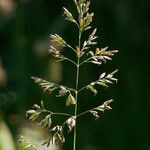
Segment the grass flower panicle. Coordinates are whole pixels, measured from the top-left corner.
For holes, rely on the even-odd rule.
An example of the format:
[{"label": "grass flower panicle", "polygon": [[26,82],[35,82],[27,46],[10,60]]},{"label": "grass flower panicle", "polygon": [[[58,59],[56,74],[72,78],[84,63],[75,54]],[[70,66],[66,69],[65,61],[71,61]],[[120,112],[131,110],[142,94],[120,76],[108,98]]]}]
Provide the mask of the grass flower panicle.
[{"label": "grass flower panicle", "polygon": [[[73,131],[74,133],[73,146],[73,150],[76,150],[77,123],[77,119],[82,116],[88,113],[92,115],[97,119],[100,117],[101,113],[107,110],[111,110],[112,109],[110,105],[114,101],[111,99],[106,101],[102,104],[96,107],[86,111],[78,114],[78,103],[80,102],[79,93],[85,90],[89,90],[94,93],[95,96],[98,92],[96,85],[109,88],[108,87],[115,82],[117,82],[117,78],[115,76],[118,70],[116,70],[110,73],[101,73],[98,79],[86,85],[81,88],[78,87],[79,83],[79,75],[82,65],[88,63],[92,63],[100,66],[107,62],[107,61],[111,61],[113,56],[119,51],[117,50],[109,50],[108,47],[102,48],[96,48],[93,52],[90,47],[97,45],[97,41],[98,36],[96,35],[97,29],[92,29],[91,34],[87,37],[85,41],[83,41],[82,36],[83,32],[86,32],[92,28],[91,24],[93,20],[94,14],[93,12],[89,12],[90,0],[73,0],[77,10],[78,16],[77,20],[67,8],[63,7],[65,17],[67,21],[71,22],[76,24],[78,29],[79,34],[78,39],[78,43],[75,48],[68,44],[63,38],[56,34],[50,34],[50,40],[51,44],[49,48],[49,54],[50,54],[58,59],[58,61],[68,61],[69,63],[73,63],[76,68],[76,81],[75,88],[64,86],[66,85],[60,85],[56,83],[50,82],[40,78],[36,77],[32,77],[35,83],[36,83],[42,88],[44,92],[55,93],[57,97],[65,97],[66,99],[65,103],[68,108],[72,104],[74,107],[74,114],[70,114],[57,112],[53,112],[45,108],[43,101],[42,100],[40,105],[35,104],[32,109],[31,109],[26,112],[26,116],[32,121],[38,120],[41,127],[51,132],[52,138],[43,143],[43,145],[58,144],[62,144],[65,142],[64,131],[66,125],[69,132]],[[63,55],[57,47],[65,47],[70,49],[74,51],[77,59],[77,62]],[[66,119],[60,124],[54,124],[52,118],[56,116],[62,116]],[[22,137],[19,142],[25,143],[27,148],[31,147],[36,149],[36,147],[32,145],[29,141]]]}]

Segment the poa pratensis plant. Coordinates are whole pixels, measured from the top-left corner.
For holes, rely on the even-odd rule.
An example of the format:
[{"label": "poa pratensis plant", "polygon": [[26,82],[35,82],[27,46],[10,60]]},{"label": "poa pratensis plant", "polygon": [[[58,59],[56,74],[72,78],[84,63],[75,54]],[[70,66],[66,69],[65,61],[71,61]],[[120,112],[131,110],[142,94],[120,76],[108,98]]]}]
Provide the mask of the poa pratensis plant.
[{"label": "poa pratensis plant", "polygon": [[[36,77],[31,78],[42,88],[44,92],[53,93],[57,93],[55,96],[60,97],[64,96],[66,99],[65,103],[67,108],[71,105],[74,105],[74,114],[55,112],[48,110],[44,107],[43,100],[40,105],[35,104],[32,109],[27,111],[25,115],[29,116],[29,120],[33,121],[38,120],[40,125],[47,130],[47,132],[51,134],[51,138],[46,141],[43,145],[47,145],[48,148],[52,144],[63,144],[65,141],[64,132],[64,128],[67,126],[69,133],[73,130],[74,134],[73,146],[73,150],[76,150],[77,122],[78,118],[88,113],[92,115],[97,119],[99,118],[101,113],[102,113],[106,110],[110,110],[112,109],[110,105],[113,100],[111,99],[106,101],[102,104],[96,107],[86,111],[78,115],[78,104],[80,101],[79,94],[84,90],[88,90],[92,91],[96,95],[98,90],[96,89],[97,85],[100,86],[107,87],[118,80],[113,75],[118,71],[116,70],[110,73],[101,73],[97,80],[91,83],[80,88],[78,87],[79,81],[79,73],[83,65],[86,65],[86,63],[92,63],[100,66],[107,62],[107,61],[112,60],[112,56],[119,51],[115,50],[109,50],[108,47],[102,48],[96,48],[95,50],[91,50],[93,45],[97,45],[96,39],[97,39],[96,33],[97,29],[92,29],[91,24],[93,20],[94,13],[89,13],[90,0],[73,0],[77,10],[78,15],[78,19],[75,19],[70,11],[64,7],[63,9],[66,20],[75,24],[78,29],[79,33],[78,38],[78,43],[76,47],[70,45],[60,36],[56,34],[50,36],[50,40],[52,44],[49,48],[49,53],[60,61],[67,61],[73,64],[76,69],[76,81],[75,88],[71,88],[64,85],[60,85],[56,83],[50,82],[40,78]],[[76,61],[69,58],[62,54],[62,51],[59,50],[60,46],[68,50],[69,49],[73,51],[76,57]],[[53,118],[56,116],[64,116],[66,119],[62,123],[57,125],[53,124]],[[31,147],[37,149],[35,146],[31,145],[29,141],[28,141],[22,136],[20,140],[23,143],[27,143],[26,148]],[[86,40],[81,39],[84,32],[91,32],[91,33]],[[40,119],[42,115],[43,119]]]}]

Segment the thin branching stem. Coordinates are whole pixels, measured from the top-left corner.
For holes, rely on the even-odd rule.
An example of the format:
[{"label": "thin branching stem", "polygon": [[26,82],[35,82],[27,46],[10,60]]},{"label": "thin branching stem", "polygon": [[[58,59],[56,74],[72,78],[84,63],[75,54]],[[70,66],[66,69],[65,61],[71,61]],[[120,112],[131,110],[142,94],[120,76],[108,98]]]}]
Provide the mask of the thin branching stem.
[{"label": "thin branching stem", "polygon": [[87,62],[94,57],[91,57],[87,59],[80,63],[80,66]]},{"label": "thin branching stem", "polygon": [[62,113],[54,112],[47,110],[42,111],[45,112],[50,113],[50,115],[59,115],[72,117],[72,115],[67,113]]},{"label": "thin branching stem", "polygon": [[77,115],[76,118],[78,118],[88,113],[91,113],[89,112],[95,109],[94,107],[93,109],[92,109],[85,111],[84,112]]},{"label": "thin branching stem", "polygon": [[73,61],[70,59],[66,57],[65,58],[65,59],[72,63],[76,66],[78,65]]},{"label": "thin branching stem", "polygon": [[71,49],[76,53],[76,51],[71,45],[67,44],[67,47]]},{"label": "thin branching stem", "polygon": [[59,115],[68,116],[72,117],[72,115],[71,114],[63,113],[54,113],[53,111],[52,115]]},{"label": "thin branching stem", "polygon": [[[80,89],[79,88],[78,93],[82,91],[88,87],[88,86],[92,83],[88,84]],[[99,80],[94,81],[96,82],[91,82],[94,84]]]},{"label": "thin branching stem", "polygon": [[77,21],[74,21],[74,22],[77,26],[79,29],[79,23],[78,25]]},{"label": "thin branching stem", "polygon": [[84,90],[85,88],[86,90],[87,85],[78,90],[78,93]]},{"label": "thin branching stem", "polygon": [[88,113],[90,113],[91,110],[92,110],[94,109],[90,109],[90,110],[88,110],[76,116],[76,118],[80,118],[79,117],[84,115]]}]

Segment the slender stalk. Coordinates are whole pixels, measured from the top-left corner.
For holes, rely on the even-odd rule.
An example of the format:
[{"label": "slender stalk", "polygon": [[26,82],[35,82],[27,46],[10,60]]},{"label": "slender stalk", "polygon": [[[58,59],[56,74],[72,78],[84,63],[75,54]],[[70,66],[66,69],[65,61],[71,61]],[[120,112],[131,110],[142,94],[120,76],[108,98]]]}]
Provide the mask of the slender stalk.
[{"label": "slender stalk", "polygon": [[65,58],[65,59],[72,63],[76,66],[78,65],[73,61],[70,59],[66,57]]},{"label": "slender stalk", "polygon": [[[78,62],[77,65],[78,63],[77,68],[76,81],[76,91],[75,100],[76,98],[75,110],[74,115],[76,119],[77,113],[77,109],[78,99],[77,101],[78,97],[78,91],[77,93],[78,89],[79,73],[79,60],[78,58]],[[76,126],[75,124],[74,131],[74,137],[73,150],[76,150]]]},{"label": "slender stalk", "polygon": [[[76,119],[77,114],[78,104],[78,87],[79,77],[79,73],[80,67],[79,69],[80,65],[80,57],[76,56],[78,57],[77,64],[76,79],[76,91],[75,100],[76,98],[75,110],[74,115]],[[74,131],[74,137],[73,146],[73,150],[76,150],[76,139],[77,133],[76,129],[77,131],[77,127],[75,124]],[[79,50],[81,46],[81,39],[82,33],[79,29]],[[77,124],[77,121],[76,122]]]},{"label": "slender stalk", "polygon": [[88,113],[91,113],[89,112],[93,110],[97,108],[96,107],[91,109],[90,109],[81,113],[76,116],[76,118],[80,117]]},{"label": "slender stalk", "polygon": [[94,57],[91,57],[87,59],[80,63],[80,66],[87,62]]},{"label": "slender stalk", "polygon": [[73,115],[65,113],[61,113],[53,112],[48,110],[44,110],[44,112],[49,113],[52,115],[56,115],[69,116],[71,117]]},{"label": "slender stalk", "polygon": [[72,115],[65,113],[54,113],[53,111],[52,115],[59,115],[66,116],[70,116],[71,118]]},{"label": "slender stalk", "polygon": [[76,53],[76,51],[71,45],[67,44],[67,47],[71,49]]},{"label": "slender stalk", "polygon": [[84,115],[85,114],[89,113],[90,111],[94,109],[90,109],[90,110],[88,110],[76,116],[77,118]]},{"label": "slender stalk", "polygon": [[84,87],[78,90],[78,93],[84,90],[84,88],[85,90],[87,86],[84,86]]},{"label": "slender stalk", "polygon": [[79,48],[81,48],[81,42],[82,30],[81,32],[79,28]]}]

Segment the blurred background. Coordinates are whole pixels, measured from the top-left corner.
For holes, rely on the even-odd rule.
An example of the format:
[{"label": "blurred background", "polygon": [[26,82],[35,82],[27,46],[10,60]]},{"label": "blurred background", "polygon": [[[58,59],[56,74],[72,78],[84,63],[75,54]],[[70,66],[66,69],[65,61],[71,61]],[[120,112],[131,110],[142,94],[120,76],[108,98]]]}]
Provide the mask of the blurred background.
[{"label": "blurred background", "polygon": [[[119,67],[119,72],[117,75],[119,81],[117,85],[112,86],[108,89],[101,89],[98,95],[93,97],[92,93],[85,91],[80,96],[79,113],[93,107],[94,107],[111,98],[115,100],[113,103],[113,110],[102,115],[100,119],[95,122],[92,116],[81,117],[78,125],[77,146],[78,150],[150,150],[150,97],[149,93],[150,87],[150,38],[149,4],[146,0],[141,1],[133,0],[92,0],[91,9],[95,14],[93,26],[98,28],[99,43],[99,47],[109,46],[110,49],[118,49],[119,53],[114,57],[113,61],[109,62],[101,67],[89,64],[83,67],[80,76],[80,87],[85,84],[97,79],[100,73],[106,71],[110,72]],[[65,40],[74,45],[77,41],[77,31],[74,25],[65,21],[64,18],[62,8],[64,6],[71,9],[72,14],[76,12],[72,0],[57,0],[53,1],[49,0],[0,0],[0,150],[19,150],[24,149],[22,145],[18,144],[17,139],[20,134],[24,135],[40,146],[41,142],[45,137],[34,125],[29,123],[25,116],[25,112],[35,103],[39,103],[43,100],[47,109],[54,111],[70,111],[71,108],[65,107],[64,100],[60,100],[53,95],[43,93],[41,89],[32,82],[31,76],[37,76],[51,81],[60,82],[69,86],[74,87],[75,83],[75,69],[72,65],[65,62],[61,63],[55,63],[55,59],[47,54],[48,46],[49,43],[48,38],[50,33],[57,33],[66,39]],[[66,133],[66,142],[62,150],[71,149],[72,143],[73,133]],[[68,54],[73,58],[72,53]]]}]

